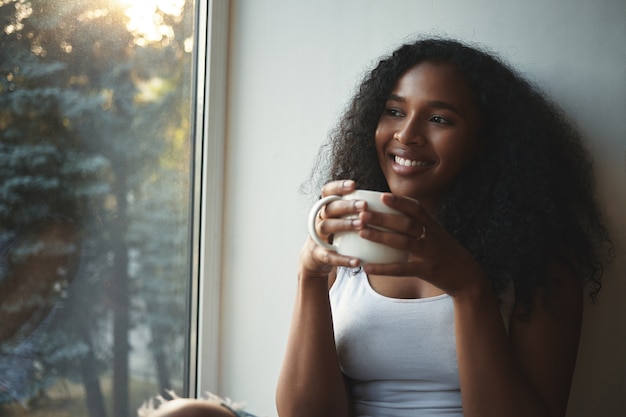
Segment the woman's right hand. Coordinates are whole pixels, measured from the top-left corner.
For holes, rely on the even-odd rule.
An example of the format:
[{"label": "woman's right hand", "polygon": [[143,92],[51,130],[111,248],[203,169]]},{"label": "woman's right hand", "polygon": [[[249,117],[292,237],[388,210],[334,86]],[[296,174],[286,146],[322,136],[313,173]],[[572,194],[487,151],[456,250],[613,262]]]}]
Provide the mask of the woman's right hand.
[{"label": "woman's right hand", "polygon": [[[337,266],[359,266],[359,261],[353,258],[342,256],[318,245],[309,237],[300,252],[298,275],[298,289],[295,302],[287,346],[277,386],[276,397],[276,405],[279,416],[349,416],[349,396],[344,376],[341,370],[335,346],[331,308],[328,290],[333,281],[333,272]],[[321,215],[315,221],[315,228],[321,239],[332,239],[332,235],[340,231],[360,229],[358,224],[340,217],[361,212],[365,204],[361,202],[357,204],[353,201],[335,200],[326,205],[321,211]],[[322,196],[350,194],[356,187],[354,181],[346,181],[329,182],[322,188]]]},{"label": "woman's right hand", "polygon": [[[337,200],[329,203],[321,209],[316,220],[316,231],[321,238],[329,241],[335,233],[346,231],[357,231],[362,228],[362,224],[358,217],[346,220],[345,216],[356,215],[366,208],[366,203],[359,200]],[[357,258],[344,256],[320,246],[309,237],[302,249],[300,255],[300,276],[305,279],[326,278],[335,266],[358,267],[361,261]],[[331,195],[345,195],[353,192],[356,188],[355,182],[351,180],[341,180],[327,183],[322,189],[322,198]]]}]

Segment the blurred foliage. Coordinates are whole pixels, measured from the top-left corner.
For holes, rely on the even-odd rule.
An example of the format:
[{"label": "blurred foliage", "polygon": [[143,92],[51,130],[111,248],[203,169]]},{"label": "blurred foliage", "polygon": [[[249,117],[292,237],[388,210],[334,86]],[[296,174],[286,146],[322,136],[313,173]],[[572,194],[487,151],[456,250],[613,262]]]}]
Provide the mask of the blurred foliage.
[{"label": "blurred foliage", "polygon": [[[154,368],[168,374],[159,378],[164,385],[183,378],[187,326],[186,303],[189,281],[189,225],[192,134],[192,40],[194,16],[194,2],[172,1],[170,7],[148,9],[161,36],[147,36],[131,13],[136,2],[93,0],[0,0],[0,246],[34,233],[50,219],[63,219],[79,229],[80,265],[68,288],[55,293],[53,319],[45,330],[45,339],[32,354],[46,380],[66,379],[86,383],[84,369],[96,376],[111,372],[116,349],[126,356],[134,346],[115,346],[114,327],[127,325],[126,334],[139,327],[151,330]],[[128,323],[116,322],[115,310],[128,309]],[[35,384],[21,388],[34,396],[44,387]],[[101,405],[99,411],[90,408],[90,415],[104,415]],[[8,399],[0,388],[0,399]]]}]

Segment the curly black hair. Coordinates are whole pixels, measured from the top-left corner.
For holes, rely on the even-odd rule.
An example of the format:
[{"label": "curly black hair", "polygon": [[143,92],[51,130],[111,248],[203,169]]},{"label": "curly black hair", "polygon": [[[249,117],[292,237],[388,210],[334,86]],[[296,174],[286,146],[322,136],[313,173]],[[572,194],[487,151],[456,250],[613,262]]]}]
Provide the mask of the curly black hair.
[{"label": "curly black hair", "polygon": [[573,122],[537,88],[518,74],[494,54],[455,40],[439,38],[428,38],[404,45],[382,60],[364,79],[327,143],[321,149],[313,176],[323,183],[331,180],[354,179],[359,188],[390,191],[377,159],[374,136],[377,125],[388,98],[399,78],[417,64],[427,61],[445,62],[453,65],[471,88],[483,121],[480,133],[485,147],[469,165],[447,195],[436,215],[438,221],[480,262],[490,279],[495,293],[500,295],[513,284],[517,301],[530,313],[533,296],[539,288],[550,290],[555,283],[547,273],[549,266],[556,260],[563,261],[574,269],[582,281],[590,286],[589,293],[593,300],[600,289],[604,263],[612,250],[611,239],[596,201],[592,161]]}]

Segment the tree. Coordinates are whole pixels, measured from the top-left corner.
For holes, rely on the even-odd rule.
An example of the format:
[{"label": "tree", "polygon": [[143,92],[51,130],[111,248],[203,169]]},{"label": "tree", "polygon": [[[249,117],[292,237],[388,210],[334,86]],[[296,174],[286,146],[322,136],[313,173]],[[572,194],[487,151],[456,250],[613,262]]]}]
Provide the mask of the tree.
[{"label": "tree", "polygon": [[[9,278],[4,285],[20,279],[23,288],[27,281],[37,282],[40,288],[46,271],[31,271],[27,274],[18,274],[20,264],[33,264],[33,256],[38,256],[50,219],[61,219],[79,231],[84,225],[86,212],[85,201],[94,195],[102,195],[106,189],[96,178],[106,162],[100,155],[88,153],[78,134],[69,127],[67,114],[79,111],[79,105],[85,108],[98,107],[102,100],[98,97],[85,96],[75,89],[68,87],[68,64],[52,56],[47,58],[40,41],[45,32],[36,26],[28,3],[13,1],[0,6],[0,17],[2,25],[0,73],[4,74],[0,97],[0,200],[0,221],[5,240],[16,239],[20,241],[15,256],[26,257],[23,263],[9,258],[12,267],[8,272]],[[51,310],[64,295],[65,291],[49,291],[55,288],[64,288],[75,275],[74,271],[71,275],[52,277],[50,284],[26,300],[15,300],[27,321],[25,325],[36,328],[45,317],[48,324]],[[13,382],[21,387],[17,391],[19,399],[44,387],[53,380],[49,372],[40,378],[29,380],[25,378],[29,373],[28,368]],[[85,334],[64,346],[66,352],[73,352],[71,360],[80,359],[89,367],[94,355],[80,347],[91,344],[89,334]],[[28,350],[31,363],[43,363],[48,356],[41,348],[46,343],[41,343]],[[87,396],[101,396],[98,386],[91,384]],[[72,251],[80,252],[80,245],[72,244]],[[91,308],[82,317],[89,319]],[[20,330],[23,323],[15,321]],[[98,417],[105,414],[93,413]]]},{"label": "tree", "polygon": [[[48,374],[79,380],[84,384],[91,417],[102,417],[106,413],[97,376],[106,369],[107,359],[113,358],[114,415],[121,416],[128,412],[128,376],[129,332],[136,323],[146,323],[153,331],[153,350],[162,388],[169,388],[172,363],[165,358],[168,347],[158,335],[180,333],[180,323],[171,318],[184,316],[185,282],[170,277],[188,273],[188,220],[189,142],[189,90],[190,56],[183,45],[184,28],[191,27],[192,6],[187,2],[185,13],[168,13],[158,10],[163,26],[172,29],[160,40],[147,39],[140,33],[126,30],[127,17],[121,9],[108,8],[94,9],[91,1],[33,1],[11,0],[0,3],[0,26],[5,29],[0,38],[0,217],[3,236],[12,236],[53,216],[67,217],[81,226],[81,263],[61,313],[47,335],[47,350],[41,352]],[[107,336],[109,310],[112,314],[113,337]],[[175,239],[164,241],[163,228]],[[70,364],[77,360],[82,364],[78,369]],[[132,253],[142,254],[131,261]]]}]

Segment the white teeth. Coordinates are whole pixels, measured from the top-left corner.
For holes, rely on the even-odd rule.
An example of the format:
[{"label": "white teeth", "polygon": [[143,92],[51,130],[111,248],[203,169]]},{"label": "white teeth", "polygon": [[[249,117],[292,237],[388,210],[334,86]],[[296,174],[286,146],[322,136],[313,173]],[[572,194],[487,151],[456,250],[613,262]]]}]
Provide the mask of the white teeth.
[{"label": "white teeth", "polygon": [[403,157],[395,156],[394,159],[397,164],[408,167],[424,167],[430,165],[428,162],[422,161],[414,161],[402,158]]}]

